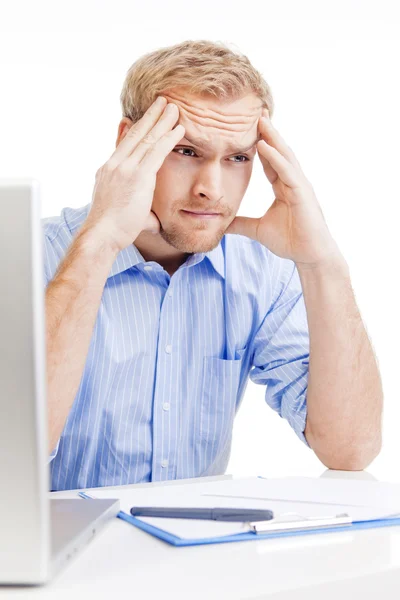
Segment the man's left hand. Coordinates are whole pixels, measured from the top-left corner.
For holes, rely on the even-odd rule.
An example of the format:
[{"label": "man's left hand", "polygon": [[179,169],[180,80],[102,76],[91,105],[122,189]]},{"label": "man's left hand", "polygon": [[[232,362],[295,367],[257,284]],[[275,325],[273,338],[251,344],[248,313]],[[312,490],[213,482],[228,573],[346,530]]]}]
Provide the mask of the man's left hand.
[{"label": "man's left hand", "polygon": [[265,173],[275,193],[275,200],[265,214],[259,218],[236,216],[225,232],[244,235],[261,243],[279,257],[292,259],[298,266],[313,267],[340,256],[340,252],[329,231],[312,186],[305,176],[293,152],[272,124],[269,118],[267,109],[263,109],[258,124],[258,129],[261,139],[257,144],[257,151]]}]

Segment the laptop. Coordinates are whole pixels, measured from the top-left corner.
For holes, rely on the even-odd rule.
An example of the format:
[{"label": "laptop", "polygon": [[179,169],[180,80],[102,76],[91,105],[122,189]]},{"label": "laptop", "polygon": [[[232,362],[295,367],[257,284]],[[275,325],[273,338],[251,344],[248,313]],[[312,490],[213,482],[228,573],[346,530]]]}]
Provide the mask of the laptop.
[{"label": "laptop", "polygon": [[118,514],[119,500],[100,499],[92,500],[51,498],[49,491],[49,455],[47,425],[44,287],[43,244],[39,183],[34,179],[0,179],[0,584],[44,584],[97,534],[98,530]]}]

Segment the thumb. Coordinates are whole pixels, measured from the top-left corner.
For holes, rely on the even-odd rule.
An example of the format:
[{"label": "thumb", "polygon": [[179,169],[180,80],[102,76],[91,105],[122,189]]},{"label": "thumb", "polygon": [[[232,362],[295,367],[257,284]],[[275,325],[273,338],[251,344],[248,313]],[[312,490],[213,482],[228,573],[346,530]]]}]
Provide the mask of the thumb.
[{"label": "thumb", "polygon": [[229,233],[243,235],[248,237],[257,241],[257,230],[259,222],[259,218],[254,218],[238,216],[239,217],[235,217],[225,232],[225,233]]}]

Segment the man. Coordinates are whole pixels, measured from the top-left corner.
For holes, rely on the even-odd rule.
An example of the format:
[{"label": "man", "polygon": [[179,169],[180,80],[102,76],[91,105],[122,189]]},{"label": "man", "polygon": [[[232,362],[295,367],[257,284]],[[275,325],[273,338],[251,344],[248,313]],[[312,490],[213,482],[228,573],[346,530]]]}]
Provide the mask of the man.
[{"label": "man", "polygon": [[[381,449],[382,388],[376,361],[356,305],[346,263],[328,229],[312,187],[291,150],[270,122],[273,106],[270,88],[246,58],[219,44],[200,40],[186,42],[145,55],[129,69],[121,97],[123,112],[114,153],[98,171],[91,204],[81,209],[64,209],[60,217],[45,220],[48,395],[52,490],[192,477],[223,473],[228,463],[234,417],[249,378],[266,386],[266,402],[288,421],[302,441],[331,469],[364,469]],[[262,218],[235,217],[248,184],[256,154],[275,193],[275,200]]]}]

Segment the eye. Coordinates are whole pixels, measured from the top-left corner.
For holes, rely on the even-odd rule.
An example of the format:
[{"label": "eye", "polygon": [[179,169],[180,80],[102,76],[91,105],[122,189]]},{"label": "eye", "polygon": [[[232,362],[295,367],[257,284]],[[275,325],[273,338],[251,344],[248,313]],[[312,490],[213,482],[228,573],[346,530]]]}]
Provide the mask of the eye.
[{"label": "eye", "polygon": [[234,157],[232,158],[238,158],[238,157],[243,158],[246,160],[236,161],[233,162],[245,162],[249,161],[249,158],[247,156],[243,155],[237,155]]},{"label": "eye", "polygon": [[[231,158],[241,158],[245,160],[243,160],[235,161],[237,160],[231,161],[237,163],[242,163],[247,162],[250,160],[247,156],[243,155],[237,155],[234,157]],[[193,152],[194,155],[197,155],[196,154],[192,148],[185,147],[181,147],[179,148],[174,148],[174,150],[173,151],[178,153],[181,150],[189,152]],[[184,156],[190,156],[187,154],[181,154]]]},{"label": "eye", "polygon": [[[195,154],[193,150],[190,148],[176,148],[172,151],[177,152],[180,150],[188,151],[189,152],[193,152]],[[184,156],[189,156],[185,154]]]}]

